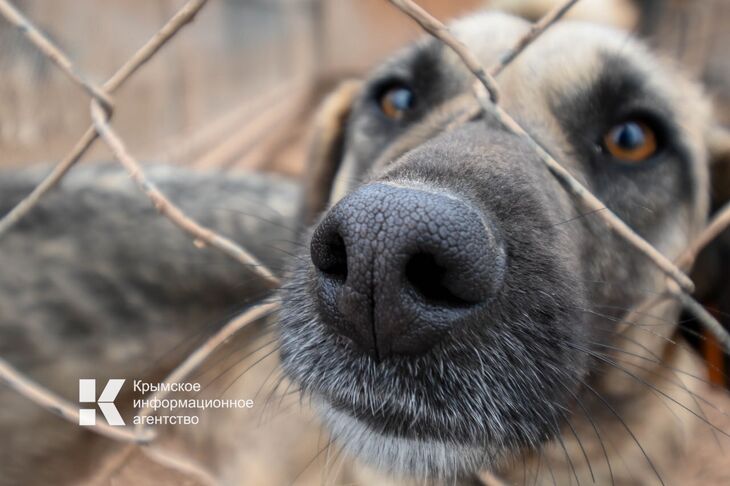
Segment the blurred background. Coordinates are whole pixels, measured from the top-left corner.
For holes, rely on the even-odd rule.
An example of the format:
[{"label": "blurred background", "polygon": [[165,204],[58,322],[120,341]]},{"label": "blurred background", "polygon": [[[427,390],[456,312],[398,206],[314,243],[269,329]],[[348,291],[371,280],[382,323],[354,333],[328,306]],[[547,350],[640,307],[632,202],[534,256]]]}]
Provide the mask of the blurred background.
[{"label": "blurred background", "polygon": [[[210,2],[190,25],[118,92],[114,123],[137,157],[147,161],[205,167],[270,169],[296,175],[302,170],[301,138],[307,125],[301,123],[318,99],[338,79],[364,72],[396,48],[422,34],[419,28],[383,0],[219,0]],[[85,95],[5,21],[0,18],[0,165],[22,166],[59,160],[89,124],[88,101]],[[101,84],[184,3],[180,0],[61,0],[17,0],[13,3],[63,48],[85,76]],[[661,45],[704,77],[716,82],[728,80],[727,66],[710,65],[714,51],[729,43],[728,32],[717,13],[730,3],[722,0],[582,0],[571,15],[592,18],[659,38]],[[450,19],[483,6],[503,8],[534,19],[557,2],[552,0],[422,0],[421,5],[441,19]],[[110,159],[99,144],[87,159]]]},{"label": "blurred background", "polygon": [[[301,123],[321,95],[338,79],[362,73],[396,48],[422,34],[419,28],[383,0],[219,0],[210,2],[190,25],[118,92],[114,123],[137,157],[147,161],[183,164],[199,167],[232,167],[263,168],[296,174],[302,170],[301,137],[306,126]],[[2,18],[0,21],[0,165],[13,166],[53,162],[67,152],[89,123],[88,98]],[[60,0],[17,0],[13,3],[53,38],[91,80],[102,83],[183,4],[183,0]],[[728,66],[719,50],[730,43],[726,20],[729,2],[722,0],[584,0],[575,7],[572,16],[588,17],[630,29],[656,39],[661,46],[711,83],[727,87]],[[501,8],[534,18],[557,2],[550,0],[423,0],[419,3],[440,18],[449,19],[486,5]],[[109,159],[99,143],[87,159]]]}]

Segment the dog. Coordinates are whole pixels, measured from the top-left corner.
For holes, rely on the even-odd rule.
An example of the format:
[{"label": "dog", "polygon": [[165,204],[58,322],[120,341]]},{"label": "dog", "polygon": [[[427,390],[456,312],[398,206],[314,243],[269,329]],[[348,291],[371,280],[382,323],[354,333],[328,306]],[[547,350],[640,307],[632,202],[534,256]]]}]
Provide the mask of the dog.
[{"label": "dog", "polygon": [[[667,299],[643,315],[629,316],[632,308],[662,288],[665,277],[649,260],[609,230],[595,213],[583,213],[527,142],[474,108],[473,76],[449,48],[430,38],[404,50],[375,70],[365,81],[346,82],[325,103],[319,115],[303,216],[312,226],[301,237],[303,252],[292,264],[279,295],[282,305],[279,328],[283,370],[311,401],[336,444],[360,464],[365,484],[475,481],[487,471],[511,483],[542,484],[726,484],[730,474],[718,443],[700,480],[690,474],[699,468],[695,459],[711,440],[726,441],[729,430],[721,408],[729,403],[726,393],[712,391],[703,379],[703,364],[678,333],[679,304]],[[500,74],[501,104],[538,142],[614,212],[667,257],[675,259],[706,224],[709,207],[713,113],[699,86],[622,31],[568,20],[554,26]],[[501,13],[477,13],[453,24],[452,29],[486,67],[493,64],[531,28],[527,22]]]}]

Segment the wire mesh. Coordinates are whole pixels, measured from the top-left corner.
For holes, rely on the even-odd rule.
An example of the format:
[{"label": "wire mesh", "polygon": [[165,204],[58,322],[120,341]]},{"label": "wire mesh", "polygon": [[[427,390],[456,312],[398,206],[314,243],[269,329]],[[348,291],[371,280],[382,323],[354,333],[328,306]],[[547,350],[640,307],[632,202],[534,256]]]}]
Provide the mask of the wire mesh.
[{"label": "wire mesh", "polygon": [[[241,246],[211,229],[201,225],[187,215],[147,178],[143,169],[113,127],[114,93],[153,57],[190,22],[206,4],[208,0],[190,0],[101,86],[91,83],[76,67],[67,55],[7,0],[0,0],[0,14],[23,33],[31,43],[89,96],[92,124],[83,134],[73,148],[33,190],[0,220],[0,240],[53,189],[99,139],[109,146],[121,167],[127,171],[142,193],[147,196],[158,211],[191,237],[198,247],[212,247],[245,266],[255,278],[259,278],[270,288],[276,288],[280,282],[278,277]],[[636,233],[581,184],[500,106],[498,76],[548,29],[563,17],[579,0],[565,1],[546,14],[493,66],[487,69],[480,64],[476,56],[450,32],[446,26],[411,0],[388,0],[425,30],[451,48],[475,76],[474,95],[480,110],[501,123],[504,128],[526,140],[577,204],[594,213],[613,231],[655,264],[666,276],[664,290],[640,304],[624,319],[629,322],[635,314],[645,312],[667,298],[676,298],[716,337],[726,350],[730,350],[730,336],[720,323],[691,296],[694,286],[685,272],[689,270],[700,251],[730,225],[730,204],[721,209],[707,227],[676,261],[672,262]],[[265,301],[233,319],[178,365],[163,382],[182,381],[195,370],[224,342],[243,327],[277,310],[279,303]],[[76,406],[31,380],[0,357],[0,377],[16,391],[50,412],[78,424],[79,412]],[[135,427],[112,427],[105,423],[98,423],[89,429],[112,439],[145,445],[155,439],[154,432],[143,425]],[[144,417],[154,413],[151,409],[142,409],[137,416]],[[159,399],[164,398],[165,391],[153,397]]]}]

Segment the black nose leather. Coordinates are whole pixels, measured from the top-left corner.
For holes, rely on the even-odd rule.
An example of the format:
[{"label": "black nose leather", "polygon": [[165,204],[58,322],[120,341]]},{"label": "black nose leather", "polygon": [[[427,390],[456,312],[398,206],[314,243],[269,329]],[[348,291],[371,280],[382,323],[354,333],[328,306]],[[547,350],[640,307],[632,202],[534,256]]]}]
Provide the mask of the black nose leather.
[{"label": "black nose leather", "polygon": [[372,184],[359,189],[336,204],[315,229],[311,242],[311,257],[316,270],[316,299],[322,320],[342,335],[349,337],[356,345],[380,358],[393,354],[416,354],[425,352],[456,326],[470,317],[491,298],[501,283],[505,265],[505,251],[488,224],[478,211],[449,194],[383,184]]}]

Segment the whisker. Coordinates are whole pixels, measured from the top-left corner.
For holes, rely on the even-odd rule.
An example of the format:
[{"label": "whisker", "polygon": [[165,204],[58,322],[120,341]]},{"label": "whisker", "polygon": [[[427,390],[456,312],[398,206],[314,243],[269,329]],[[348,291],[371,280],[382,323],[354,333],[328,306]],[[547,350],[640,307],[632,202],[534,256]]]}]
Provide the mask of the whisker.
[{"label": "whisker", "polygon": [[210,208],[215,211],[219,211],[233,213],[240,216],[249,217],[268,224],[274,226],[290,231],[293,233],[297,231],[299,228],[290,226],[278,221],[264,217],[260,215],[233,208],[217,207],[219,208]]},{"label": "whisker", "polygon": [[[271,291],[265,290],[259,294],[252,296],[241,306],[236,306],[236,309],[228,313],[220,319],[213,321],[209,324],[200,328],[193,329],[193,331],[186,334],[170,348],[166,350],[149,364],[141,374],[146,375],[150,373],[155,369],[160,367],[167,359],[171,359],[179,350],[183,354],[187,355],[189,351],[183,347],[188,343],[192,348],[197,347],[193,341],[197,340],[207,332],[212,333],[226,323],[241,313],[241,308],[247,304],[261,300]],[[268,314],[262,317],[262,320],[271,315]]]},{"label": "whisker", "polygon": [[[198,394],[202,392],[207,389],[233,369],[237,366],[243,363],[246,359],[255,354],[261,350],[277,342],[278,338],[274,338],[253,350],[241,359],[235,359],[231,364],[227,366],[218,374],[210,381],[203,386]],[[210,371],[216,368],[210,368],[206,373]]]},{"label": "whisker", "polygon": [[543,447],[542,445],[538,447],[538,453],[537,464],[536,466],[534,479],[532,482],[533,486],[536,486],[538,482],[540,475],[543,458],[544,452]]},{"label": "whisker", "polygon": [[584,349],[572,344],[568,344],[573,348],[594,357],[594,358],[607,364],[635,379],[640,383],[655,391],[666,398],[679,406],[703,422],[713,427],[722,434],[730,438],[730,433],[724,431],[710,422],[706,420],[695,412],[673,398],[661,390],[622,367],[620,365],[603,354]]},{"label": "whisker", "polygon": [[[623,336],[619,334],[618,337],[625,338],[646,351],[655,357],[652,358],[617,347],[606,344],[591,341],[590,344],[635,357],[659,365],[668,370],[677,373],[687,376],[707,385],[713,385],[710,381],[694,374],[673,366],[669,365],[662,360],[657,355],[637,341],[629,338],[628,336]],[[602,331],[605,332],[610,333],[610,331]]]},{"label": "whisker", "polygon": [[[224,353],[222,348],[217,354],[218,354],[215,360],[210,360],[205,368],[198,371],[192,378],[198,380],[212,371],[215,371],[220,364],[232,357],[236,357],[235,361],[237,362],[248,357],[250,355],[247,355],[239,359],[237,356],[238,354],[246,351],[246,346],[237,346],[236,342],[233,340],[229,343],[226,344]],[[252,337],[251,341],[256,342],[254,341],[272,336],[275,330],[270,322],[267,322],[263,324],[261,331],[265,331],[259,335]],[[270,343],[277,338],[269,341]]]},{"label": "whisker", "polygon": [[594,431],[598,440],[605,458],[612,486],[615,486],[615,480],[609,456],[601,435],[593,418],[579,398],[572,390],[561,382],[559,382],[564,389],[572,396],[586,417]]},{"label": "whisker", "polygon": [[[699,410],[704,420],[709,421],[701,408],[699,401],[701,401],[715,410],[722,415],[728,417],[728,414],[723,410],[714,405],[714,404],[700,395],[697,394],[688,389],[683,383],[679,384],[676,382],[668,379],[659,373],[653,370],[651,370],[636,363],[628,361],[620,361],[627,365],[633,366],[641,370],[654,375],[663,377],[665,380],[686,392],[693,401]],[[709,428],[720,449],[722,450],[722,445],[714,426]]]},{"label": "whisker", "polygon": [[666,486],[656,467],[642,446],[633,432],[620,415],[607,400],[590,385],[584,381],[581,381],[583,385],[595,395],[610,411],[619,421],[635,443],[636,443],[642,454],[654,472],[661,485]]},{"label": "whisker", "polygon": [[248,367],[234,378],[231,382],[226,385],[222,391],[217,395],[222,397],[233,385],[249,371],[257,365],[266,359],[278,352],[280,345],[277,345],[274,349],[267,353]]},{"label": "whisker", "polygon": [[330,438],[323,448],[318,451],[315,455],[295,477],[289,485],[289,486],[293,486],[296,482],[314,463],[323,452],[329,448],[332,443],[334,439]]},{"label": "whisker", "polygon": [[[273,397],[275,396],[278,389],[286,378],[286,376],[281,368],[277,366],[279,374],[278,378],[275,380],[274,385],[268,393],[266,398],[264,402],[263,408],[264,412],[269,408],[269,405]],[[263,412],[261,416],[263,418]]]},{"label": "whisker", "polygon": [[[589,459],[585,449],[582,442],[579,437],[576,430],[567,417],[565,413],[561,413],[565,422],[569,427],[577,442],[588,467],[591,477],[593,483],[597,482]],[[558,406],[566,412],[569,412],[559,405]]]},{"label": "whisker", "polygon": [[557,430],[557,435],[556,437],[562,449],[567,460],[573,475],[575,478],[578,486],[580,486],[580,481],[576,470],[571,457],[566,448],[562,434],[556,424]]},{"label": "whisker", "polygon": [[604,207],[597,209],[584,213],[578,215],[557,223],[546,225],[540,225],[534,227],[537,229],[546,229],[553,228],[572,222],[583,219],[602,211],[608,209]]},{"label": "whisker", "polygon": [[544,456],[545,458],[549,473],[552,480],[553,486],[557,486],[557,482],[555,477],[554,472],[552,465],[552,461],[550,460],[549,455],[545,454]]},{"label": "whisker", "polygon": [[[251,430],[260,428],[264,426],[269,425],[276,420],[285,417],[288,413],[293,413],[298,406],[302,406],[299,400],[293,400],[292,402],[287,404],[265,419],[262,417],[261,419]],[[310,424],[315,418],[311,418],[304,423]]]},{"label": "whisker", "polygon": [[[284,392],[279,395],[277,404],[270,409],[272,414],[275,415],[281,408],[285,399],[290,396],[301,392],[303,390],[299,387],[297,387],[293,390],[289,391],[293,384],[293,382],[289,380]],[[281,378],[281,382],[286,381],[286,376],[282,371]],[[275,398],[275,393],[271,393],[271,398]],[[278,383],[274,391],[278,388],[279,384]],[[262,419],[263,421],[263,414]],[[267,401],[268,404],[268,398]]]},{"label": "whisker", "polygon": [[[637,325],[635,329],[655,336],[692,353],[696,352],[694,349],[687,345],[676,341],[656,333],[649,329],[645,329],[641,326]],[[615,330],[606,330],[596,329],[603,332],[610,333],[621,338],[629,341],[647,350],[647,348],[634,339],[621,332],[615,332]],[[622,322],[631,325],[636,324],[630,321],[619,319],[589,310],[576,308],[576,309],[585,311],[613,322]],[[708,384],[712,383],[708,381],[679,369],[673,368],[675,371],[686,374],[696,379]],[[721,374],[726,379],[728,378],[723,371],[716,366],[710,363],[706,363],[707,366]]]},{"label": "whisker", "polygon": [[522,461],[522,484],[527,484],[527,463],[525,451],[520,454]]},{"label": "whisker", "polygon": [[253,398],[254,402],[255,402],[264,387],[271,377],[275,372],[282,372],[281,368],[277,365],[277,366],[273,367],[257,390]]}]

